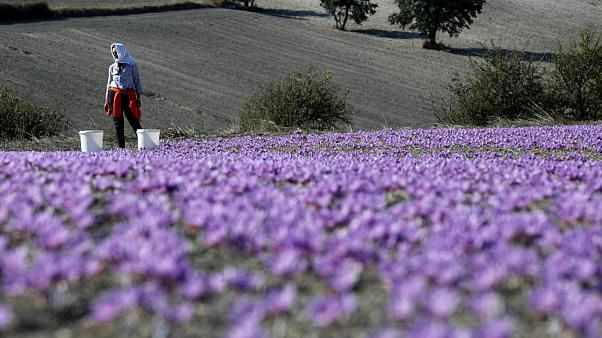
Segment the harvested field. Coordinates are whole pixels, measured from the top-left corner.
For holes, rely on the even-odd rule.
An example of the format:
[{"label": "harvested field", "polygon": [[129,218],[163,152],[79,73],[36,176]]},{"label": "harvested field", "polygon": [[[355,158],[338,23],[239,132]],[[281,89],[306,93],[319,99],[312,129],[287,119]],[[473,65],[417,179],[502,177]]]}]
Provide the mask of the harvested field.
[{"label": "harvested field", "polygon": [[[312,64],[333,72],[336,80],[348,88],[356,111],[355,128],[408,127],[428,126],[435,121],[429,101],[443,94],[442,90],[453,72],[463,72],[470,56],[480,54],[479,43],[492,39],[503,48],[529,51],[534,58],[549,58],[558,41],[571,41],[585,24],[602,22],[602,7],[580,0],[523,1],[507,0],[488,5],[471,30],[454,39],[443,39],[455,49],[453,53],[420,49],[421,39],[413,32],[402,32],[386,23],[386,17],[395,10],[392,4],[380,4],[379,13],[362,26],[350,25],[348,29],[365,33],[335,31],[330,16],[325,15],[318,1],[301,0],[297,1],[266,0],[257,2],[263,9],[257,12],[222,9],[207,9],[122,16],[81,18],[3,25],[0,34],[0,71],[6,83],[31,94],[40,100],[54,99],[65,109],[76,128],[111,128],[111,123],[102,114],[107,67],[112,60],[107,47],[114,41],[125,42],[139,62],[143,83],[150,96],[143,99],[144,127],[190,126],[209,131],[229,127],[231,119],[237,115],[242,102],[256,87],[281,78],[289,71]],[[72,7],[83,1],[49,1],[51,7]],[[154,4],[158,1],[138,1],[142,5]],[[86,6],[100,5],[99,1],[86,2]]]}]

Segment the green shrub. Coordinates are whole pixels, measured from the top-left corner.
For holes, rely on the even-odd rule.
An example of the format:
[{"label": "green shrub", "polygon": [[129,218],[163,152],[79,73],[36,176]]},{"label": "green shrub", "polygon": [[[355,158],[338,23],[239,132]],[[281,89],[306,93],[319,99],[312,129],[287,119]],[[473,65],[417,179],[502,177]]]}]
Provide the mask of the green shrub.
[{"label": "green shrub", "polygon": [[555,68],[553,69],[551,78],[555,101],[555,107],[558,113],[562,113],[578,120],[602,119],[602,45],[600,41],[600,34],[591,28],[587,28],[581,31],[579,42],[574,43],[567,49],[560,46],[554,59]]},{"label": "green shrub", "polygon": [[310,66],[304,71],[295,71],[279,82],[275,82],[251,95],[243,105],[243,110],[240,116],[240,127],[241,131],[277,130],[283,128],[299,128],[321,130],[333,130],[342,125],[351,125],[350,110],[348,103],[348,92],[340,88],[333,80],[331,73],[320,73],[317,68]]},{"label": "green shrub", "polygon": [[440,109],[437,115],[442,122],[463,125],[474,125],[483,126],[489,124],[497,119],[528,119],[536,116],[547,106],[546,91],[542,72],[531,62],[523,61],[523,55],[518,52],[505,53],[501,49],[494,47],[488,50],[483,60],[470,59],[469,73],[465,79],[456,74],[448,88],[451,93],[451,101],[447,106]]},{"label": "green shrub", "polygon": [[56,111],[49,107],[38,106],[27,99],[21,98],[14,89],[0,88],[0,139],[15,139],[34,138],[57,135],[68,127],[68,123],[65,115],[61,112]]}]

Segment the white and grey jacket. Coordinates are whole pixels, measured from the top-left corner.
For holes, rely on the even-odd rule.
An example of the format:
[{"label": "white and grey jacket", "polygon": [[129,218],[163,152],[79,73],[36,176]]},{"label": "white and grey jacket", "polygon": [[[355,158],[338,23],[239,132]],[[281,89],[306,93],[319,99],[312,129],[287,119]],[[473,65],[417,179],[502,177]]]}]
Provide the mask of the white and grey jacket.
[{"label": "white and grey jacket", "polygon": [[139,95],[143,94],[143,88],[141,84],[138,69],[136,62],[129,53],[125,45],[118,43],[113,43],[112,47],[114,46],[117,54],[117,58],[115,58],[115,62],[109,67],[109,72],[107,84],[107,89],[110,87],[115,87],[122,90],[135,89],[138,94]]}]

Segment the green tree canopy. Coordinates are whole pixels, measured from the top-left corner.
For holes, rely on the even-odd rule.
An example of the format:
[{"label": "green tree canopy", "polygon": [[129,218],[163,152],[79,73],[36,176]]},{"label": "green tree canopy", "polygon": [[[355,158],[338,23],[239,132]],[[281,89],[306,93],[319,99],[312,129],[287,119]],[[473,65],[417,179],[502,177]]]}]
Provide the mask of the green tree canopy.
[{"label": "green tree canopy", "polygon": [[469,28],[477,14],[481,12],[483,6],[486,0],[394,0],[400,9],[399,13],[392,14],[389,18],[389,23],[399,25],[403,28],[409,27],[410,29],[419,31],[427,38],[429,47],[437,48],[436,37],[438,31],[446,32],[451,36],[456,36],[465,28]]},{"label": "green tree canopy", "polygon": [[344,30],[347,22],[350,16],[357,24],[359,24],[368,19],[368,15],[374,15],[376,12],[377,4],[370,1],[372,0],[320,0],[322,7],[330,14],[334,17],[337,29]]}]

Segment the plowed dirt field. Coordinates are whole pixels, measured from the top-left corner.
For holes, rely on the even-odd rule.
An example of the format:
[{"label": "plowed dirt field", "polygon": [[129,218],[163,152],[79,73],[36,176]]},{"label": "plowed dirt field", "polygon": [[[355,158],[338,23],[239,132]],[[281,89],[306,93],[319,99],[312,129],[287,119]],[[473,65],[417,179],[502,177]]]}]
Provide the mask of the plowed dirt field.
[{"label": "plowed dirt field", "polygon": [[[355,109],[354,129],[375,129],[386,127],[424,127],[436,122],[430,102],[444,94],[443,88],[454,72],[466,72],[469,56],[482,53],[479,43],[491,40],[504,49],[526,51],[533,57],[548,61],[558,42],[572,41],[584,25],[602,23],[602,5],[584,0],[515,0],[491,1],[471,29],[452,39],[441,36],[444,42],[455,49],[453,53],[421,49],[421,38],[416,34],[388,25],[386,18],[396,9],[390,2],[380,4],[377,14],[363,25],[350,24],[348,33],[334,30],[332,18],[324,13],[317,0],[259,0],[260,12],[213,8],[119,16],[77,18],[40,22],[29,22],[0,25],[0,72],[3,83],[29,93],[39,100],[55,100],[67,113],[76,128],[111,128],[112,122],[105,118],[102,110],[108,67],[112,61],[108,46],[115,41],[124,42],[138,61],[144,87],[149,95],[143,98],[143,126],[164,128],[173,125],[211,131],[229,127],[231,119],[236,117],[244,100],[256,88],[283,77],[288,72],[312,64],[334,73],[335,80],[350,90],[351,102]],[[109,6],[111,1],[49,1],[51,7]],[[138,1],[142,5],[165,3],[170,1]]]}]

